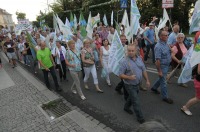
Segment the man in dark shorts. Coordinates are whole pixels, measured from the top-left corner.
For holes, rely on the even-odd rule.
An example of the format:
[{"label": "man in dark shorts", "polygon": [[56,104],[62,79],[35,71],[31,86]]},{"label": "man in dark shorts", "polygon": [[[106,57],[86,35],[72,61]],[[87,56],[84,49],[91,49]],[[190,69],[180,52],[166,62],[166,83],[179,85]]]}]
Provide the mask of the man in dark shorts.
[{"label": "man in dark shorts", "polygon": [[17,58],[14,48],[15,48],[15,44],[11,41],[10,40],[10,39],[7,35],[6,40],[4,44],[4,48],[7,52],[7,54],[9,61],[13,68],[16,67],[16,62]]}]

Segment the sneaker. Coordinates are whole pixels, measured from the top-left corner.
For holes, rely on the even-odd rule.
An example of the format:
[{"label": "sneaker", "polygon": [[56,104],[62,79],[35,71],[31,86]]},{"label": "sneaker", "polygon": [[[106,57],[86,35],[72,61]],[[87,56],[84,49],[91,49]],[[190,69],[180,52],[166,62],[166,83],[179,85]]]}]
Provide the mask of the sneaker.
[{"label": "sneaker", "polygon": [[120,90],[115,89],[115,90],[118,94],[123,95],[123,92]]},{"label": "sneaker", "polygon": [[184,109],[182,106],[181,111],[184,112],[186,115],[191,116],[192,116],[192,114],[189,109]]},{"label": "sneaker", "polygon": [[73,95],[74,94],[77,94],[77,91],[76,90],[72,90]]},{"label": "sneaker", "polygon": [[61,92],[63,90],[60,88],[56,88],[56,91]]},{"label": "sneaker", "polygon": [[82,100],[86,100],[86,98],[83,94],[81,97]]},{"label": "sneaker", "polygon": [[99,89],[97,89],[97,92],[100,93],[104,93],[103,90]]},{"label": "sneaker", "polygon": [[188,85],[184,83],[181,83],[177,85],[179,85],[179,86],[187,88],[188,86]]},{"label": "sneaker", "polygon": [[151,91],[155,93],[156,94],[160,94],[160,92],[156,89],[152,89],[151,87]]},{"label": "sneaker", "polygon": [[86,84],[84,84],[85,89],[89,89],[88,85]]},{"label": "sneaker", "polygon": [[131,115],[133,114],[133,111],[129,109],[125,108],[124,107],[124,111]]},{"label": "sneaker", "polygon": [[147,91],[147,88],[143,87],[144,86],[140,86],[140,90],[145,91]]},{"label": "sneaker", "polygon": [[169,98],[164,98],[163,101],[169,104],[173,104],[173,100]]}]

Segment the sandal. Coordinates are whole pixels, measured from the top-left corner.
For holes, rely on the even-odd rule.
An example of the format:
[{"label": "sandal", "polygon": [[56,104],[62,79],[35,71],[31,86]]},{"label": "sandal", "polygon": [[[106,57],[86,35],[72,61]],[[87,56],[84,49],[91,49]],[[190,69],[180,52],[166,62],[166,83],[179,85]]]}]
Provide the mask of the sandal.
[{"label": "sandal", "polygon": [[191,116],[193,114],[189,111],[191,110],[185,110],[182,108],[181,107],[181,111],[185,113],[186,115]]}]

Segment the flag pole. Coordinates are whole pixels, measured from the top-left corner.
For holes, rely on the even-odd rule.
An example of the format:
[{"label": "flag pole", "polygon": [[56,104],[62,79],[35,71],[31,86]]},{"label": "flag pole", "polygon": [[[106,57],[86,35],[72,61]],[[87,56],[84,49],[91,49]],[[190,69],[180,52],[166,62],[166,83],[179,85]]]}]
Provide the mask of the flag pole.
[{"label": "flag pole", "polygon": [[170,9],[170,18],[169,22],[172,30],[173,30],[171,22],[171,13],[172,15],[171,11],[171,7]]}]

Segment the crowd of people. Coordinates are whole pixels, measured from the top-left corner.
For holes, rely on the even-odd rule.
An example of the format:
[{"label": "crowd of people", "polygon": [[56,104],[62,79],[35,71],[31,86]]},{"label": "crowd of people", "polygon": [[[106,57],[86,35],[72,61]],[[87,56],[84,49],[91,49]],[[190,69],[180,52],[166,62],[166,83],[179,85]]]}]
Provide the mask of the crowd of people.
[{"label": "crowd of people", "polygon": [[[1,45],[13,69],[17,66],[17,60],[34,69],[35,74],[37,74],[39,68],[42,70],[44,77],[45,83],[48,89],[52,90],[52,87],[49,82],[48,72],[50,73],[54,82],[56,91],[63,91],[59,85],[59,82],[68,81],[69,76],[67,72],[68,69],[73,81],[71,88],[72,93],[79,95],[82,100],[86,99],[81,86],[82,85],[80,80],[83,79],[84,84],[83,85],[85,89],[90,89],[88,85],[88,81],[91,72],[96,91],[99,93],[105,92],[99,87],[97,72],[101,66],[102,71],[101,75],[105,80],[108,86],[112,85],[110,79],[111,70],[108,65],[110,50],[115,30],[113,27],[105,26],[101,21],[98,27],[95,27],[93,31],[93,39],[88,39],[90,38],[83,39],[79,31],[74,33],[71,40],[64,40],[62,32],[55,33],[53,29],[47,29],[45,30],[39,29],[30,33],[37,45],[33,47],[27,36],[27,32],[22,32],[21,35],[17,35],[13,32],[1,30]],[[136,114],[138,122],[141,123],[145,122],[140,105],[138,94],[140,90],[146,91],[149,87],[153,93],[162,95],[162,100],[167,103],[172,104],[173,100],[168,95],[167,83],[170,83],[170,79],[167,80],[167,75],[171,66],[172,69],[178,67],[174,76],[175,77],[179,77],[181,72],[181,68],[184,63],[182,60],[183,56],[186,54],[189,47],[185,45],[184,40],[185,36],[183,33],[179,33],[179,25],[175,24],[171,33],[169,32],[167,26],[159,31],[157,39],[154,28],[155,24],[154,22],[150,22],[148,27],[142,24],[136,36],[133,36],[132,40],[129,42],[124,34],[124,26],[121,27],[120,36],[121,43],[124,48],[124,57],[119,64],[119,77],[121,80],[115,89],[119,94],[124,95],[126,102],[123,110],[132,115],[131,105]],[[198,64],[194,71],[194,84],[196,91],[195,97],[188,101],[189,102],[180,109],[188,115],[192,115],[188,108],[200,100],[200,64]],[[150,50],[152,57],[152,64],[155,64],[158,72],[158,79],[151,85],[145,65],[150,62],[148,61]],[[146,87],[142,86],[143,77],[146,82]],[[195,39],[196,44],[199,38],[199,37],[197,32]],[[188,84],[177,84],[186,88]],[[33,57],[33,50],[36,52],[36,58]],[[56,73],[58,70],[59,80],[57,77]],[[0,68],[2,67],[1,60],[0,61]],[[161,90],[158,90],[159,86]]]}]

